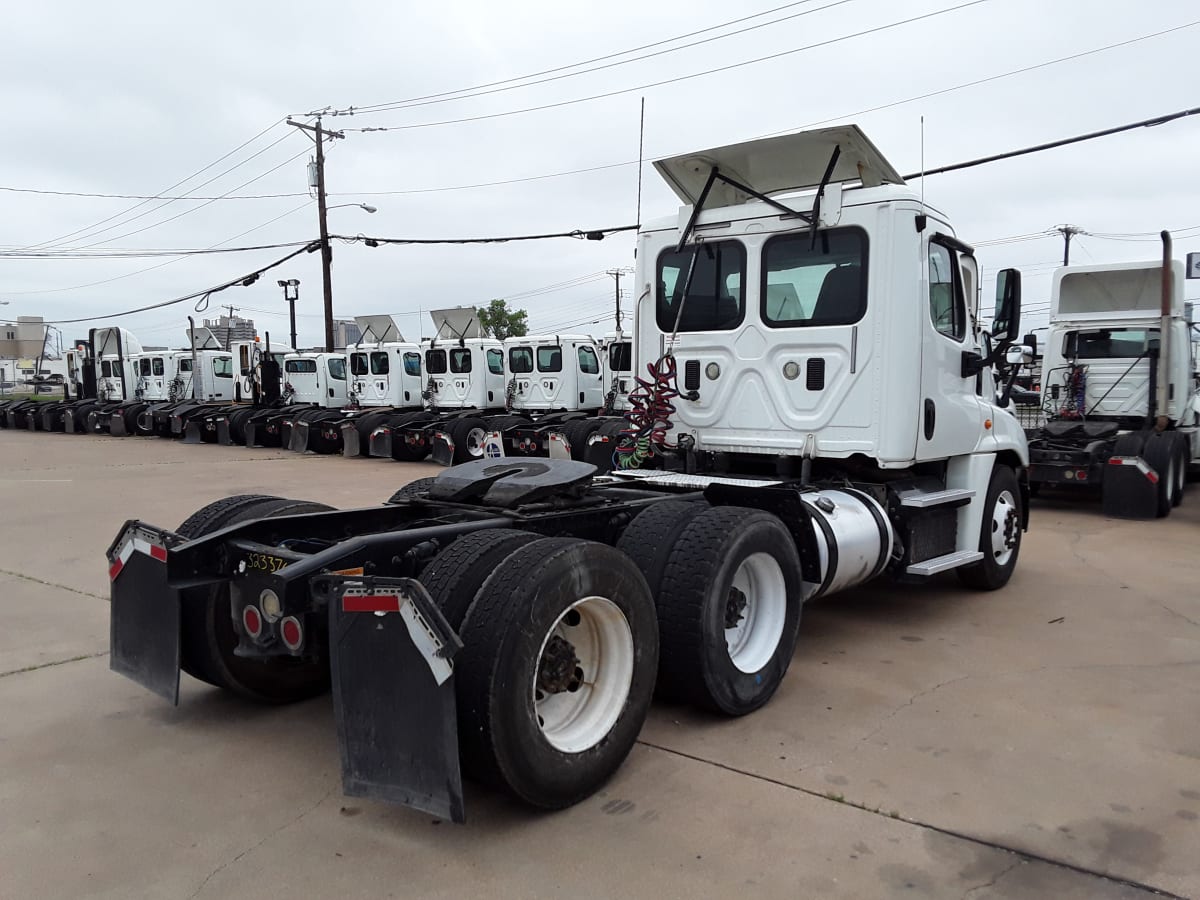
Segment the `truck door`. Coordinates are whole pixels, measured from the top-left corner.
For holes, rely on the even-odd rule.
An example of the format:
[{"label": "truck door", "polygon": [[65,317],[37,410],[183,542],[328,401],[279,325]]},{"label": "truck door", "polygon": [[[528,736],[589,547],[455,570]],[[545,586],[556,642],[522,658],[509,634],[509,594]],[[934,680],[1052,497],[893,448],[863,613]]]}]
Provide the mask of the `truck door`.
[{"label": "truck door", "polygon": [[347,400],[346,359],[342,356],[330,356],[325,359],[326,375],[324,379],[325,397],[324,405],[331,407],[340,407],[345,405]]},{"label": "truck door", "polygon": [[582,409],[598,409],[603,403],[605,387],[599,356],[594,346],[582,344],[577,347],[578,406]]},{"label": "truck door", "polygon": [[213,356],[210,363],[210,370],[212,378],[210,389],[205,392],[210,399],[220,401],[233,399],[235,385],[233,356],[227,354]]},{"label": "truck door", "polygon": [[419,352],[412,350],[402,351],[402,374],[396,382],[391,401],[395,406],[410,406],[419,404],[422,392],[425,387],[422,381],[422,358]]},{"label": "truck door", "polygon": [[983,411],[976,390],[976,376],[962,377],[963,352],[978,350],[968,316],[968,302],[974,307],[976,272],[974,262],[935,235],[928,240],[925,265],[927,306],[923,309],[921,394],[916,455],[916,460],[933,460],[970,452],[975,448],[982,432]]}]

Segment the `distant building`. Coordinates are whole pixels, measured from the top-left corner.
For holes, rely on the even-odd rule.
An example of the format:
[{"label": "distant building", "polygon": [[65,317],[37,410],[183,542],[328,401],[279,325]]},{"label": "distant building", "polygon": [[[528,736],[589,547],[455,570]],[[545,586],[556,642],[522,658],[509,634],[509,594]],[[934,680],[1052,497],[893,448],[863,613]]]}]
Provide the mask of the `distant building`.
[{"label": "distant building", "polygon": [[225,349],[229,348],[231,341],[252,341],[256,335],[255,326],[253,320],[235,316],[222,315],[217,319],[204,321],[204,326],[208,328],[222,345]]},{"label": "distant building", "polygon": [[362,336],[361,330],[354,320],[334,320],[334,349],[343,349],[359,341]]},{"label": "distant building", "polygon": [[20,316],[15,323],[11,322],[0,324],[0,359],[36,359],[42,355],[46,334],[46,327],[41,316]]}]

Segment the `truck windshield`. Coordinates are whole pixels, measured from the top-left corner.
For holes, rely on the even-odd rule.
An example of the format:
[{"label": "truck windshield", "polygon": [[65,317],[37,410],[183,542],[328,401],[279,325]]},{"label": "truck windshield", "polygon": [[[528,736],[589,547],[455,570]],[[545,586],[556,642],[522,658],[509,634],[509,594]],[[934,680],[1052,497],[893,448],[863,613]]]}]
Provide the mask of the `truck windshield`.
[{"label": "truck windshield", "polygon": [[311,359],[292,359],[285,361],[284,367],[284,371],[290,374],[300,373],[309,374],[316,373],[317,369],[317,364],[315,360]]},{"label": "truck windshield", "polygon": [[820,232],[814,245],[808,233],[784,235],[769,240],[764,247],[761,313],[764,323],[773,327],[794,327],[853,324],[861,319],[866,310],[866,237],[859,229],[836,229]]},{"label": "truck windshield", "polygon": [[429,374],[444,374],[447,370],[447,359],[445,350],[439,349],[432,349],[426,352],[426,369]]},{"label": "truck windshield", "polygon": [[526,374],[533,371],[533,357],[532,348],[525,346],[511,348],[509,352],[509,365],[510,371],[514,374]]},{"label": "truck windshield", "polygon": [[450,372],[457,374],[463,374],[472,372],[472,354],[470,350],[465,348],[459,349],[452,349],[449,354],[450,358]]},{"label": "truck windshield", "polygon": [[1159,340],[1159,329],[1135,329],[1117,328],[1067,333],[1063,356],[1073,359],[1135,359],[1150,349],[1152,343],[1157,344]]},{"label": "truck windshield", "polygon": [[[657,323],[660,331],[670,334],[674,331],[679,317],[679,332],[730,330],[739,326],[744,317],[743,286],[745,282],[746,253],[742,243],[735,241],[718,241],[677,252],[669,250],[660,255],[658,262],[657,293]],[[685,303],[683,294],[690,267],[693,271]]]}]

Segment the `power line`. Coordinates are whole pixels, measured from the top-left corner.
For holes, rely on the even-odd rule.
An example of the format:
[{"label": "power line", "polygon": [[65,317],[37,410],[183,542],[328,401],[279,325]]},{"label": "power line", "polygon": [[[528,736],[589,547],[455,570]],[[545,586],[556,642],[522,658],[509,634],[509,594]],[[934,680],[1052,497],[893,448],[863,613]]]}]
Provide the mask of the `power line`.
[{"label": "power line", "polygon": [[635,230],[639,227],[634,224],[607,228],[536,234],[463,238],[396,238],[374,237],[363,235],[329,235],[333,239],[337,239],[350,243],[361,242],[370,247],[382,245],[457,245],[502,243],[532,241],[559,238],[569,238],[598,241],[610,235],[622,232]]},{"label": "power line", "polygon": [[[800,0],[772,10],[748,16],[685,35],[661,41],[639,48],[553,69],[539,74],[547,77],[532,75],[509,79],[488,85],[424,97],[348,109],[345,114],[370,114],[450,102],[530,87],[609,69],[657,57],[746,33],[846,4],[854,0],[835,0],[823,6],[791,14],[780,18],[635,57],[584,68],[594,62],[599,62],[630,54],[646,48],[674,42],[698,34],[767,15],[781,10],[816,1]],[[564,71],[574,67],[579,71]],[[507,82],[524,81],[516,85]],[[338,110],[334,115],[344,114]]]},{"label": "power line", "polygon": [[[11,295],[27,295],[68,292],[103,285],[158,269],[179,261],[179,257],[142,269],[94,282],[63,288],[35,290],[31,291],[6,291]],[[244,231],[206,249],[211,249],[272,224],[277,221],[308,207],[312,201],[309,201],[269,220]]]},{"label": "power line", "polygon": [[252,200],[289,198],[306,196],[306,192],[248,195],[233,195],[209,196],[149,194],[104,193],[14,187],[10,186],[0,186],[0,191],[6,192],[84,198],[113,199],[162,200],[173,202],[182,201],[229,200]]},{"label": "power line", "polygon": [[[162,308],[199,298],[205,298],[203,306],[207,307],[207,297],[238,285],[249,287],[263,274],[302,254],[319,249],[319,241],[302,248],[298,249],[275,261],[252,271],[247,274],[207,289],[191,293],[171,300],[119,312],[81,318],[58,320],[47,320],[45,324],[61,325],[119,318],[150,310]],[[203,311],[198,304],[197,312]]]},{"label": "power line", "polygon": [[[867,114],[989,83],[1138,43],[1199,25],[1199,20],[1058,58],[992,75],[929,92],[807,123],[784,130],[764,134],[759,137],[770,137],[853,117]],[[507,179],[454,185],[385,191],[372,191],[331,193],[331,196],[359,197],[404,195],[458,191],[500,186],[584,174],[638,165],[637,159],[588,167]],[[678,155],[659,153],[659,157]]]},{"label": "power line", "polygon": [[[214,247],[206,248],[186,248],[113,249],[89,251],[16,251],[0,250],[0,258],[64,260],[78,259],[83,260],[152,258],[166,256],[181,257],[245,252],[272,249],[282,249],[308,245],[311,240],[304,240],[269,244],[223,248]],[[276,221],[280,216],[270,222]]]},{"label": "power line", "polygon": [[[280,124],[277,120],[260,132],[211,163],[165,189],[161,193],[168,193],[209,170],[256,141]],[[114,214],[91,225],[31,246],[23,249],[31,249],[59,244],[63,241],[86,232],[90,232],[147,204],[149,200],[144,200],[120,212]],[[192,190],[197,190],[205,185],[200,185]],[[277,141],[264,149],[269,149]],[[129,221],[140,217],[141,213]],[[152,210],[144,214],[149,214]]]},{"label": "power line", "polygon": [[830,39],[744,61],[645,84],[537,106],[499,112],[439,121],[388,126],[349,128],[343,130],[364,132],[407,130],[479,121],[561,107],[620,95],[690,80],[792,55],[798,53],[843,42],[849,40],[940,16],[989,1],[985,0],[968,0],[957,5]]},{"label": "power line", "polygon": [[[216,200],[210,200],[170,217],[117,236],[105,239],[112,241],[121,240],[169,223],[185,216],[190,215],[212,204]],[[292,156],[266,171],[231,189],[230,193],[262,179],[287,165],[308,154],[308,149],[306,148],[299,153]],[[106,241],[97,242],[72,249],[89,249],[100,245]],[[159,209],[169,204],[163,204],[155,209]],[[101,232],[88,236],[95,237]]]}]

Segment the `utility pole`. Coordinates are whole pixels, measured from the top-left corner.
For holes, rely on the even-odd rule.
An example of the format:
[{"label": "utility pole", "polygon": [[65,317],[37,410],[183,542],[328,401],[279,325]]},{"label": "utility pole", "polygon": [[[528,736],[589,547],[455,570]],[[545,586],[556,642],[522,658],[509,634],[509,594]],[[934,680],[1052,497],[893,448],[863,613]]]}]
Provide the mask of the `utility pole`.
[{"label": "utility pole", "polygon": [[316,183],[321,248],[326,352],[332,352],[334,348],[333,310],[331,272],[331,247],[328,235],[323,142],[327,138],[331,139],[344,138],[344,132],[323,129],[321,118],[317,117],[315,125],[311,126],[288,119],[288,124],[311,133],[315,143]]},{"label": "utility pole", "polygon": [[231,304],[221,307],[228,310],[229,314],[230,324],[232,328],[232,320],[234,317],[235,307]]},{"label": "utility pole", "polygon": [[1056,226],[1055,230],[1062,234],[1064,238],[1064,249],[1063,266],[1069,266],[1069,256],[1071,239],[1074,235],[1085,233],[1083,229],[1072,225]]},{"label": "utility pole", "polygon": [[622,332],[622,326],[623,314],[621,308],[621,293],[620,282],[622,275],[629,274],[630,269],[619,269],[606,270],[606,273],[614,278],[615,282],[615,314],[616,330]]}]

